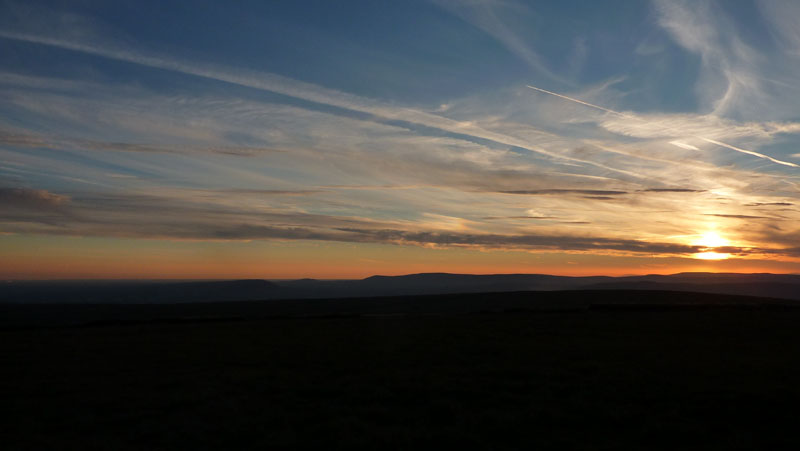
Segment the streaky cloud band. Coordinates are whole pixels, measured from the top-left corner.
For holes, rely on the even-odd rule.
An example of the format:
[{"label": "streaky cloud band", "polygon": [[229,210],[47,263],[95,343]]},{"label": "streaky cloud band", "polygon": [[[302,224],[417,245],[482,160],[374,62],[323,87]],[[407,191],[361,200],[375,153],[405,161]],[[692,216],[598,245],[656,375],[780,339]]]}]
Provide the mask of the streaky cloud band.
[{"label": "streaky cloud band", "polygon": [[[560,98],[569,101],[573,102],[611,114],[628,119],[631,119],[645,123],[648,121],[637,116],[616,111],[571,97],[560,94],[530,85],[525,85],[530,89]],[[742,153],[768,160],[774,163],[791,167],[800,167],[800,165],[785,161],[776,159],[761,153],[741,148],[719,141],[700,136],[691,136],[704,141]],[[681,135],[679,130],[668,127],[660,127],[667,131],[677,131],[677,136]],[[680,143],[682,147],[686,148],[686,144]]]}]

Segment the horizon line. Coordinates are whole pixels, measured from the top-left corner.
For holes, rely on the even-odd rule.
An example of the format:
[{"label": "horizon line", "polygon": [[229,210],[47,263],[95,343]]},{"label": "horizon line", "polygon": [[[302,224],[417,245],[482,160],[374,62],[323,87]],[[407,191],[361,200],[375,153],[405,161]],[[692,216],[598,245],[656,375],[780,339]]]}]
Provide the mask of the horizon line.
[{"label": "horizon line", "polygon": [[447,275],[470,276],[545,276],[576,278],[606,277],[615,278],[657,276],[671,276],[693,274],[724,275],[777,275],[800,276],[800,273],[756,272],[725,272],[703,271],[684,271],[673,273],[656,273],[613,275],[596,274],[590,275],[568,275],[541,273],[468,273],[446,272],[431,272],[409,273],[391,275],[381,274],[374,274],[369,276],[354,278],[327,278],[307,277],[287,278],[283,277],[271,278],[248,277],[216,278],[16,278],[0,278],[0,283],[33,282],[221,282],[258,280],[265,281],[291,281],[306,280],[329,281],[353,281],[364,280],[375,277],[403,277],[421,275]]}]

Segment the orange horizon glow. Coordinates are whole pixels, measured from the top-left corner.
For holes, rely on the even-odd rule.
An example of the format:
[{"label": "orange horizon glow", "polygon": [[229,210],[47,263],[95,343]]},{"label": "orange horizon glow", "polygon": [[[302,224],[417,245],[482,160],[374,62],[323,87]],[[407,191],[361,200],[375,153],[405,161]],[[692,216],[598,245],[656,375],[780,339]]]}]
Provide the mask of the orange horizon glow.
[{"label": "orange horizon glow", "polygon": [[615,276],[678,273],[682,272],[777,273],[800,273],[800,262],[735,258],[708,260],[686,257],[641,257],[598,255],[586,253],[538,253],[515,251],[484,251],[465,249],[437,249],[413,246],[383,245],[356,245],[344,243],[312,242],[272,242],[230,243],[180,242],[149,240],[134,241],[80,238],[50,238],[40,249],[48,249],[48,253],[31,251],[40,237],[0,237],[0,245],[6,248],[6,257],[0,263],[0,280],[107,279],[291,279],[307,278],[328,279],[358,279],[375,275],[400,275],[431,272],[474,274],[532,273],[571,276]]}]

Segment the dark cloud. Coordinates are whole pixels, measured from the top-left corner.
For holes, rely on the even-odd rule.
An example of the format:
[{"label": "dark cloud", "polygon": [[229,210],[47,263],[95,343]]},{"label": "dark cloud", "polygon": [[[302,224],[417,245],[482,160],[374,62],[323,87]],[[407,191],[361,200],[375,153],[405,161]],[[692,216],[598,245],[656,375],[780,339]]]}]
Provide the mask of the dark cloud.
[{"label": "dark cloud", "polygon": [[629,194],[625,191],[605,190],[564,189],[539,189],[537,190],[504,190],[498,192],[505,194],[528,195],[548,195],[571,194],[603,196],[612,196]]},{"label": "dark cloud", "polygon": [[740,219],[777,219],[763,216],[744,215],[726,214],[705,214],[705,216],[710,216],[727,218]]},{"label": "dark cloud", "polygon": [[[23,225],[7,223],[5,230],[11,232],[40,233],[86,236],[109,236],[139,238],[233,240],[272,239],[295,240],[313,240],[447,246],[467,246],[502,249],[532,249],[580,251],[601,250],[659,254],[687,254],[697,252],[701,247],[666,243],[654,243],[623,239],[525,234],[511,235],[403,230],[399,228],[387,228],[388,223],[351,218],[292,212],[250,212],[226,206],[184,205],[170,200],[143,196],[107,196],[103,198],[81,198],[72,200],[70,215],[63,215],[58,223],[42,220],[34,214],[22,219],[29,221]],[[66,197],[40,190],[6,189],[1,192],[3,200],[12,200],[18,203],[56,205],[66,201]]]},{"label": "dark cloud", "polygon": [[755,203],[745,204],[745,206],[749,207],[770,206],[790,206],[794,205],[794,204],[787,202],[771,202],[767,203]]},{"label": "dark cloud", "polygon": [[31,209],[36,210],[53,208],[66,204],[70,200],[68,196],[53,193],[46,190],[22,188],[0,188],[0,206],[18,209]]},{"label": "dark cloud", "polygon": [[383,185],[323,185],[319,188],[328,189],[357,190],[399,190],[421,188],[425,187],[428,188],[447,187],[443,185],[425,184],[427,185],[401,185],[385,184]]},{"label": "dark cloud", "polygon": [[798,247],[798,243],[800,243],[800,229],[788,232],[783,232],[782,230],[775,228],[765,228],[760,235],[761,240],[768,242],[772,244],[786,247],[775,249],[769,249],[763,250],[765,253],[781,255],[800,256],[800,247]]},{"label": "dark cloud", "polygon": [[651,188],[642,190],[638,192],[644,192],[665,193],[699,193],[707,191],[705,190],[699,190],[683,188]]},{"label": "dark cloud", "polygon": [[546,220],[555,220],[559,219],[558,217],[548,216],[491,216],[480,218],[486,220],[491,220],[514,219],[525,219]]},{"label": "dark cloud", "polygon": [[740,247],[734,246],[721,246],[719,247],[712,247],[704,248],[702,252],[707,252],[709,251],[718,253],[740,255],[744,255],[751,254],[752,250]]},{"label": "dark cloud", "polygon": [[800,257],[800,247],[791,247],[789,248],[762,249],[759,249],[757,253],[773,255],[784,256],[796,257]]},{"label": "dark cloud", "polygon": [[312,240],[335,241],[353,241],[347,234],[323,229],[315,229],[304,227],[277,227],[262,225],[258,225],[242,224],[233,226],[213,228],[208,230],[209,238],[216,239],[234,240],[251,239],[272,239],[295,240]]},{"label": "dark cloud", "polygon": [[394,230],[339,229],[362,236],[364,241],[373,241],[402,243],[490,247],[491,248],[520,248],[580,251],[595,250],[609,250],[640,253],[669,254],[689,254],[699,252],[702,247],[698,246],[667,243],[653,243],[635,240],[618,239],[598,237],[585,237],[529,234],[519,235],[477,234],[446,232],[418,232]]},{"label": "dark cloud", "polygon": [[225,189],[221,190],[205,190],[208,192],[230,194],[254,195],[275,196],[301,196],[317,194],[326,191],[320,190],[270,190],[248,189]]},{"label": "dark cloud", "polygon": [[[0,205],[14,205],[14,209],[6,210],[0,221],[6,233],[34,233],[77,236],[105,236],[131,238],[213,240],[311,240],[408,245],[423,245],[519,250],[620,252],[637,254],[686,256],[709,250],[739,255],[751,254],[796,255],[800,231],[789,233],[772,232],[764,241],[785,248],[757,249],[730,247],[711,249],[703,246],[592,236],[580,236],[527,233],[523,234],[502,234],[443,231],[409,230],[408,223],[316,214],[287,210],[260,209],[252,210],[237,204],[231,205],[197,201],[197,199],[115,194],[69,197],[42,190],[19,188],[2,188],[0,192]],[[587,224],[583,221],[565,221],[561,218],[538,216],[517,216],[507,218],[541,220],[559,219],[568,224]]]},{"label": "dark cloud", "polygon": [[182,148],[176,148],[176,152],[189,152],[194,151],[205,152],[244,157],[253,156],[267,153],[283,153],[287,151],[268,147],[242,146],[214,146],[212,147]]},{"label": "dark cloud", "polygon": [[47,147],[47,141],[40,137],[28,134],[6,131],[8,130],[0,130],[0,144],[7,145],[13,147]]},{"label": "dark cloud", "polygon": [[[585,199],[605,201],[618,200],[620,197],[612,197],[630,193],[622,191],[585,190],[560,190],[554,189],[552,190],[540,190],[540,192],[528,192],[524,194],[557,194],[564,193],[589,194],[581,197]],[[638,190],[634,193],[695,193],[706,192],[703,190],[698,190],[682,188],[652,188],[648,189]],[[519,194],[523,194],[521,191]]]}]

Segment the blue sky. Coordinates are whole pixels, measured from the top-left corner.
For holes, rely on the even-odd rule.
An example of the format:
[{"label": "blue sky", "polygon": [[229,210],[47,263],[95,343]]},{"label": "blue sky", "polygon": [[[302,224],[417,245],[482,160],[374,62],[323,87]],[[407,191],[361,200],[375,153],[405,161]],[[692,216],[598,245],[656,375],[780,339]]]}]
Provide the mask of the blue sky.
[{"label": "blue sky", "polygon": [[348,243],[356,254],[370,245],[492,252],[549,253],[570,261],[577,254],[640,259],[643,272],[657,259],[701,260],[782,263],[785,271],[796,271],[800,254],[800,138],[800,30],[800,4],[790,1],[679,1],[551,2],[439,0],[398,2],[92,2],[4,2],[0,4],[0,180],[0,251],[20,240],[44,243],[63,236],[109,239],[124,247],[141,240],[159,240],[168,253],[175,242]]}]

